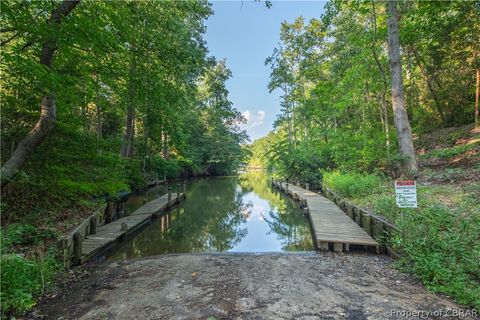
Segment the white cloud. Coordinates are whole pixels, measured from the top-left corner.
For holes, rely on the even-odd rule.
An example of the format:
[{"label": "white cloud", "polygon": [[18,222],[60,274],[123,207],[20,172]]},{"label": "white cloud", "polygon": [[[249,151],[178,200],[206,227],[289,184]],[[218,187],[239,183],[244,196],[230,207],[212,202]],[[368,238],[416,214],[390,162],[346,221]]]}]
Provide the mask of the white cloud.
[{"label": "white cloud", "polygon": [[252,115],[252,113],[248,110],[246,110],[246,111],[242,113],[243,116],[246,120],[246,124],[245,122],[242,126],[243,129],[250,129],[263,125],[265,120],[265,111],[261,110],[258,111],[256,115]]}]

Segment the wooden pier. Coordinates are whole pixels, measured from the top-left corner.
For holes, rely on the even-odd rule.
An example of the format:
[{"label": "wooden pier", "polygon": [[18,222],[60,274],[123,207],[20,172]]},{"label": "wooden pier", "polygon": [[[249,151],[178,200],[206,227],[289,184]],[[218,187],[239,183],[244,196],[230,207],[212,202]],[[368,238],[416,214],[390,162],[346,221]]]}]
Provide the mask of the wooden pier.
[{"label": "wooden pier", "polygon": [[125,239],[130,234],[150,222],[153,217],[163,212],[173,205],[185,198],[185,193],[169,193],[145,204],[130,215],[104,225],[98,228],[94,226],[90,228],[90,234],[83,239],[79,233],[75,234],[74,243],[74,264],[81,264],[109,249],[120,241]]},{"label": "wooden pier", "polygon": [[321,195],[294,185],[283,182],[272,181],[273,186],[281,190],[302,203],[308,213],[315,237],[317,247],[322,250],[328,250],[330,244],[335,252],[350,251],[350,245],[358,245],[367,247],[374,247],[377,253],[379,252],[379,244],[373,238],[351,219],[331,201]]}]

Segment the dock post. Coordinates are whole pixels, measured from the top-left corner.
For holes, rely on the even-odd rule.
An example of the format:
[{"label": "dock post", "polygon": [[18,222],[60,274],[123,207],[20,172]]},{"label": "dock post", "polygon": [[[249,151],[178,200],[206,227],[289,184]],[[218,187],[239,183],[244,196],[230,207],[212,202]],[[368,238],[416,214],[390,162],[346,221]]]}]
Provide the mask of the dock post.
[{"label": "dock post", "polygon": [[128,226],[126,222],[122,222],[121,227],[121,231],[124,235],[123,236],[125,241],[127,238]]},{"label": "dock post", "polygon": [[171,188],[169,185],[168,190],[168,198],[167,207],[170,206],[172,196],[171,193]]},{"label": "dock post", "polygon": [[285,187],[285,191],[288,195],[288,182],[286,182]]},{"label": "dock post", "polygon": [[96,234],[97,224],[97,216],[95,215],[91,217],[89,222],[90,226],[90,234]]},{"label": "dock post", "polygon": [[310,190],[310,186],[309,183],[305,183],[307,184],[304,186],[306,186],[306,190]]},{"label": "dock post", "polygon": [[121,202],[120,204],[119,202],[119,214],[120,218],[124,216],[125,212],[125,202]]},{"label": "dock post", "polygon": [[364,231],[368,233],[371,236],[373,236],[372,223],[372,219],[371,215],[367,214],[366,214],[362,216],[362,224]]},{"label": "dock post", "polygon": [[334,243],[334,251],[337,252],[343,252],[343,244],[341,243]]},{"label": "dock post", "polygon": [[107,202],[106,213],[106,223],[109,223],[113,221],[113,202],[109,201]]},{"label": "dock post", "polygon": [[177,183],[177,190],[175,202],[179,202],[180,198],[180,194],[182,189],[181,188],[181,184],[179,183]]},{"label": "dock post", "polygon": [[74,253],[73,261],[74,265],[78,265],[81,263],[82,245],[82,237],[80,232],[78,231],[76,232],[75,232],[73,237]]}]

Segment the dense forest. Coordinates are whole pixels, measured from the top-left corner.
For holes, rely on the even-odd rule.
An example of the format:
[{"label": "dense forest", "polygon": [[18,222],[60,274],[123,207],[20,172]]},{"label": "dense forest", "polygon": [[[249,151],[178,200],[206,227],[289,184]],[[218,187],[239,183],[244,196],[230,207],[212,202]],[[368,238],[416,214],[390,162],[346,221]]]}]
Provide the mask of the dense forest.
[{"label": "dense forest", "polygon": [[21,198],[28,202],[35,198],[54,197],[58,198],[112,195],[119,191],[143,187],[146,181],[156,176],[160,179],[184,176],[225,174],[231,172],[242,159],[243,152],[240,146],[248,137],[239,128],[243,117],[229,102],[225,82],[232,75],[223,62],[209,56],[203,39],[204,21],[211,13],[208,3],[193,1],[171,2],[139,1],[129,2],[124,6],[98,1],[32,2],[2,1],[2,132],[2,180],[5,196],[4,219],[9,219],[11,213],[9,198]]},{"label": "dense forest", "polygon": [[[480,202],[480,132],[479,111],[480,71],[480,1],[328,1],[323,16],[307,21],[302,17],[282,24],[280,34],[281,42],[265,62],[271,69],[269,91],[281,90],[281,111],[276,120],[273,131],[250,146],[252,167],[263,166],[277,178],[329,188],[349,201],[367,208],[399,226],[402,232],[389,244],[403,254],[400,264],[405,271],[414,273],[429,289],[451,295],[460,302],[480,308]],[[399,209],[395,203],[394,182],[396,178],[416,178],[418,185],[419,208],[414,209]]]},{"label": "dense forest", "polygon": [[[119,192],[144,188],[148,180],[205,175],[221,175],[233,172],[245,156],[245,151],[241,146],[248,137],[240,128],[243,118],[229,100],[225,83],[232,75],[225,62],[209,55],[204,38],[206,18],[213,13],[207,1],[125,1],[73,1],[1,1],[1,89],[2,227],[8,226],[8,232],[3,232],[2,251],[2,314],[13,308],[21,311],[32,307],[32,295],[44,290],[44,282],[51,276],[54,262],[47,251],[56,236],[76,223],[90,211],[96,200],[114,196]],[[23,270],[25,275],[41,273],[43,277],[18,276],[16,283],[6,282],[17,270]],[[17,255],[3,255],[23,249],[15,248],[22,245],[30,248],[23,254],[30,260],[25,260]]]},{"label": "dense forest", "polygon": [[438,128],[473,123],[474,119],[476,94],[478,111],[478,82],[480,63],[480,31],[478,21],[480,6],[478,2],[434,2],[408,1],[392,6],[399,21],[397,36],[401,44],[401,63],[392,60],[391,24],[385,3],[373,1],[329,1],[322,17],[307,22],[301,17],[292,23],[284,22],[281,28],[281,43],[266,61],[271,67],[270,90],[282,90],[281,111],[275,124],[275,131],[255,142],[253,149],[261,150],[270,145],[268,156],[258,151],[255,161],[272,166],[287,176],[319,182],[318,168],[381,172],[391,176],[401,176],[406,154],[399,149],[398,137],[397,104],[392,106],[392,96],[395,90],[392,63],[400,64],[407,119],[413,132],[417,134]]}]

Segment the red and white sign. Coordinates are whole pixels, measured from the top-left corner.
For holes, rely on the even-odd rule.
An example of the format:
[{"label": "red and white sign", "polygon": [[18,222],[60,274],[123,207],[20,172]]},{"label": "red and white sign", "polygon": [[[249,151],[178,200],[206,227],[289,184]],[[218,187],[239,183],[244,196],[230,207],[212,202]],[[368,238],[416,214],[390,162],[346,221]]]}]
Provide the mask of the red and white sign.
[{"label": "red and white sign", "polygon": [[416,182],[413,180],[396,180],[395,183],[396,199],[396,203],[398,207],[405,208],[417,208],[417,201]]}]

